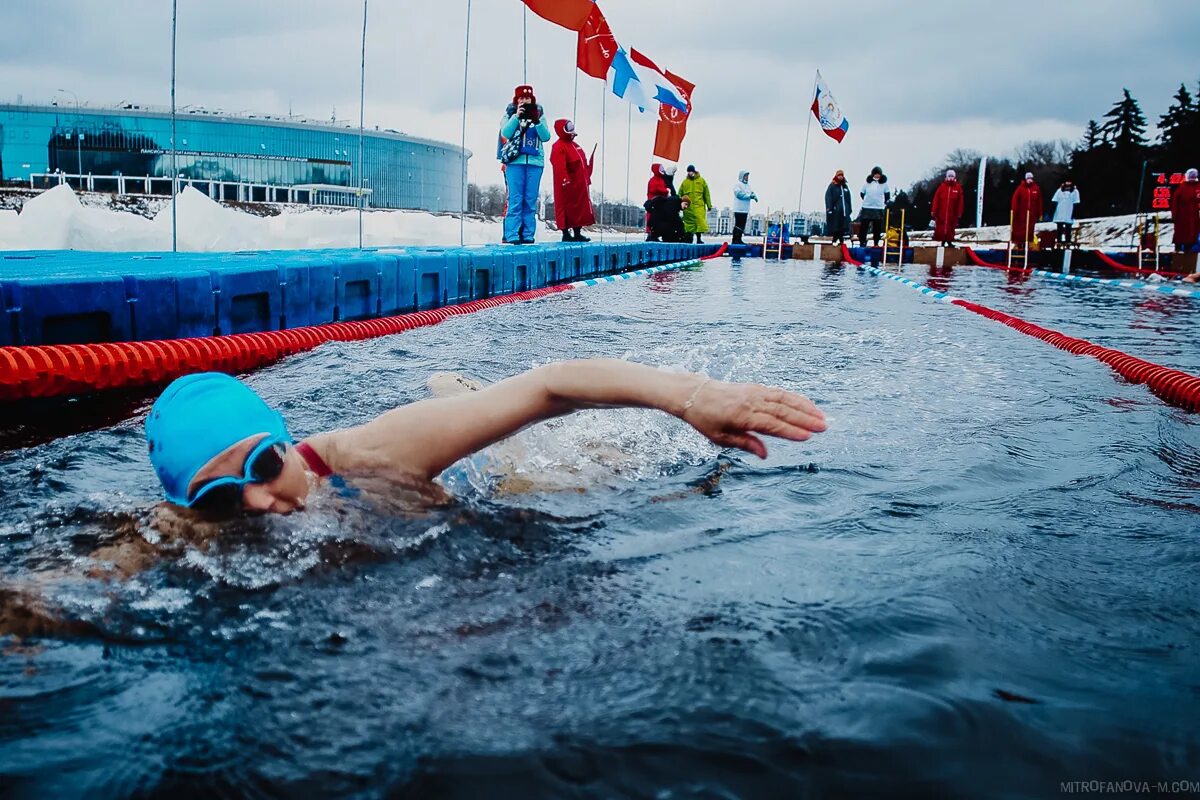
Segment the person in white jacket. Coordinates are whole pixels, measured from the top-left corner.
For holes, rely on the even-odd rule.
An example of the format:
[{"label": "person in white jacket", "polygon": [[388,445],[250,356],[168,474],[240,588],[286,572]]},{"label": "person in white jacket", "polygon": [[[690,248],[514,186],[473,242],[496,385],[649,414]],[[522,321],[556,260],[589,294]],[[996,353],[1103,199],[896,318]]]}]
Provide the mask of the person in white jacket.
[{"label": "person in white jacket", "polygon": [[732,244],[743,244],[743,237],[750,208],[751,201],[758,201],[757,195],[749,184],[749,171],[741,171],[733,189],[734,199],[734,223]]},{"label": "person in white jacket", "polygon": [[1066,179],[1053,195],[1052,200],[1056,205],[1053,220],[1057,226],[1057,242],[1061,247],[1072,247],[1072,231],[1074,219],[1074,208],[1080,201],[1080,195],[1078,190],[1070,179]]},{"label": "person in white jacket", "polygon": [[885,216],[885,210],[891,198],[886,176],[877,165],[872,170],[860,191],[862,202],[859,219],[860,225],[859,237],[861,246],[865,248],[869,228],[872,229],[874,246],[879,247]]}]

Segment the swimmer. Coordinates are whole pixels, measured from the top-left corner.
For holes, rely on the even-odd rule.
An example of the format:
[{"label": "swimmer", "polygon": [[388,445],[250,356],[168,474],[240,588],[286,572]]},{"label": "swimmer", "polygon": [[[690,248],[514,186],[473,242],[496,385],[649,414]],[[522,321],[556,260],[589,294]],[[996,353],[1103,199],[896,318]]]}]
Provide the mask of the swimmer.
[{"label": "swimmer", "polygon": [[756,384],[727,383],[697,374],[668,372],[621,360],[599,359],[550,363],[483,388],[456,375],[430,382],[439,396],[393,409],[361,425],[320,433],[295,444],[281,416],[243,383],[221,373],[200,373],[176,379],[158,398],[145,421],[151,460],[169,502],[207,516],[223,516],[243,511],[284,514],[303,509],[312,489],[333,475],[354,482],[414,489],[424,497],[448,499],[433,480],[455,462],[539,422],[593,407],[636,407],[657,409],[682,419],[718,446],[739,448],[765,459],[767,449],[758,433],[801,442],[826,429],[824,414],[801,394]]}]

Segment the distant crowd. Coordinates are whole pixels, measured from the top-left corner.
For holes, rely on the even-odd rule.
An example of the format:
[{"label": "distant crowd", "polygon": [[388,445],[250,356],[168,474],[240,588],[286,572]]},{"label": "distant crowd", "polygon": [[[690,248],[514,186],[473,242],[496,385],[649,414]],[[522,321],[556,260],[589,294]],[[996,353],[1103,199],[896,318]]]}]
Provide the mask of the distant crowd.
[{"label": "distant crowd", "polygon": [[[518,86],[501,122],[497,153],[507,186],[507,206],[504,223],[504,242],[511,244],[532,244],[536,231],[536,208],[545,164],[543,146],[551,137],[550,129],[530,85]],[[702,234],[708,233],[707,212],[714,207],[708,182],[690,163],[679,187],[675,188],[675,165],[652,164],[645,205],[647,241],[703,243]],[[894,228],[901,242],[905,236],[901,219],[889,220],[889,208],[898,205],[903,192],[894,204],[887,177],[880,166],[874,166],[858,191],[860,209],[855,220],[853,194],[842,169],[835,173],[825,193],[826,234],[839,244],[852,239],[852,224],[857,220],[859,244],[865,247],[869,238],[876,247]],[[590,190],[594,164],[595,146],[589,156],[576,142],[577,133],[573,121],[559,118],[554,124],[556,139],[550,154],[556,224],[564,242],[589,241],[582,230],[596,223]],[[1200,180],[1196,169],[1188,169],[1184,181],[1176,186],[1171,199],[1175,249],[1181,252],[1200,250]],[[1010,238],[1014,246],[1029,248],[1036,245],[1035,226],[1045,215],[1043,194],[1032,172],[1027,172],[1011,194]],[[934,241],[953,248],[964,210],[964,191],[951,168],[935,192],[931,205]],[[1081,202],[1080,191],[1069,177],[1063,181],[1050,199],[1055,209],[1047,218],[1056,224],[1051,246],[1072,247],[1076,210]],[[750,172],[742,170],[732,188],[734,222],[732,243],[742,244],[751,204],[759,199],[749,183]]]}]

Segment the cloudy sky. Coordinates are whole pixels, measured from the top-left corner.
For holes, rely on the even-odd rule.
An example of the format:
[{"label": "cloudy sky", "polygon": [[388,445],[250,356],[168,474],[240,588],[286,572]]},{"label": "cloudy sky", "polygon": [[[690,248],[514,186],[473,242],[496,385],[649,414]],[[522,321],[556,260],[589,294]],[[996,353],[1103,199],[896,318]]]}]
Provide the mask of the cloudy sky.
[{"label": "cloudy sky", "polygon": [[[809,149],[804,207],[815,208],[834,168],[844,168],[855,183],[875,164],[881,164],[895,185],[907,185],[937,166],[947,152],[960,147],[1004,155],[1026,139],[1078,138],[1089,119],[1101,116],[1127,86],[1154,122],[1182,80],[1193,90],[1200,79],[1200,0],[1014,0],[1001,4],[955,0],[815,2],[800,0],[600,0],[616,36],[697,85],[683,161],[695,163],[709,180],[717,206],[728,205],[736,171],[748,168],[762,201],[757,210],[795,208],[801,191],[800,175],[814,71],[819,68],[852,124],[840,146],[814,128]],[[358,120],[362,0],[179,0],[178,104],[248,111]],[[40,0],[0,2],[0,101],[49,102],[62,87],[92,106],[128,101],[169,106],[170,0]],[[369,0],[365,116],[368,124],[454,142],[461,138],[466,0]],[[467,102],[467,147],[474,152],[470,179],[483,184],[500,182],[494,142],[503,106],[526,74],[551,118],[570,117],[576,100],[575,35],[524,12],[520,0],[472,0]],[[586,148],[605,135],[603,182],[608,197],[643,199],[657,117],[633,115],[596,80],[580,74],[575,119]],[[1081,186],[1103,177],[1078,176]]]}]

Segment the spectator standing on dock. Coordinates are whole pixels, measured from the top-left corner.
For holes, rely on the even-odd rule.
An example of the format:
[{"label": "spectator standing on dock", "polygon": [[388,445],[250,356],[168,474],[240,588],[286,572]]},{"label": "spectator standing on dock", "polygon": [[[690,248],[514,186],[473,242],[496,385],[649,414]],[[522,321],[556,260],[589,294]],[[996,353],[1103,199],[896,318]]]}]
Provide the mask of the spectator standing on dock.
[{"label": "spectator standing on dock", "polygon": [[964,196],[962,186],[958,183],[955,170],[947,170],[943,183],[936,190],[932,203],[932,212],[935,225],[933,239],[944,246],[952,248],[958,226],[964,207]]},{"label": "spectator standing on dock", "polygon": [[842,244],[851,234],[850,226],[852,215],[852,196],[843,170],[838,169],[825,193],[826,219],[826,231],[834,244]]},{"label": "spectator standing on dock", "polygon": [[554,186],[554,200],[556,221],[564,242],[587,242],[589,238],[582,235],[581,228],[595,224],[595,216],[590,197],[590,185],[594,163],[594,147],[592,156],[589,160],[583,150],[575,141],[576,135],[574,124],[571,120],[560,119],[555,122],[555,128],[558,138],[551,150]]},{"label": "spectator standing on dock", "polygon": [[501,160],[506,164],[505,175],[508,191],[507,211],[504,223],[504,242],[511,244],[532,244],[536,233],[536,209],[544,163],[543,143],[550,141],[550,131],[544,116],[542,107],[537,105],[532,86],[520,85],[514,91],[513,102],[507,107],[500,133],[506,141],[501,151]]},{"label": "spectator standing on dock", "polygon": [[741,171],[733,189],[734,199],[734,220],[732,244],[744,244],[743,237],[750,209],[750,202],[759,200],[749,183],[749,171]]},{"label": "spectator standing on dock", "polygon": [[1071,180],[1067,178],[1056,191],[1052,198],[1055,205],[1053,220],[1056,224],[1057,228],[1056,242],[1062,247],[1072,247],[1072,233],[1075,206],[1080,202],[1080,195],[1078,190]]},{"label": "spectator standing on dock", "polygon": [[1174,228],[1173,240],[1176,252],[1188,252],[1196,248],[1200,234],[1200,173],[1194,168],[1186,171],[1185,181],[1177,186],[1172,196],[1171,209]]},{"label": "spectator standing on dock", "polygon": [[664,165],[656,163],[652,165],[652,177],[648,184],[647,199],[644,204],[647,214],[647,241],[681,242],[683,238],[682,221],[680,217],[681,203],[673,184],[673,180],[676,169],[674,165]]},{"label": "spectator standing on dock", "polygon": [[1025,246],[1031,245],[1034,240],[1034,230],[1043,213],[1043,203],[1042,194],[1031,172],[1027,172],[1023,180],[1014,191],[1011,201],[1012,221],[1010,238],[1013,243]]},{"label": "spectator standing on dock", "polygon": [[705,179],[699,174],[694,165],[688,165],[687,170],[687,176],[679,188],[680,197],[686,199],[683,210],[683,220],[684,230],[686,234],[695,236],[695,243],[702,243],[701,234],[709,231],[707,223],[707,211],[713,207],[709,188]]},{"label": "spectator standing on dock", "polygon": [[885,210],[890,199],[890,191],[885,173],[877,166],[872,169],[860,191],[862,206],[860,213],[860,244],[865,248],[869,228],[872,229],[874,246],[879,246],[885,218]]}]

